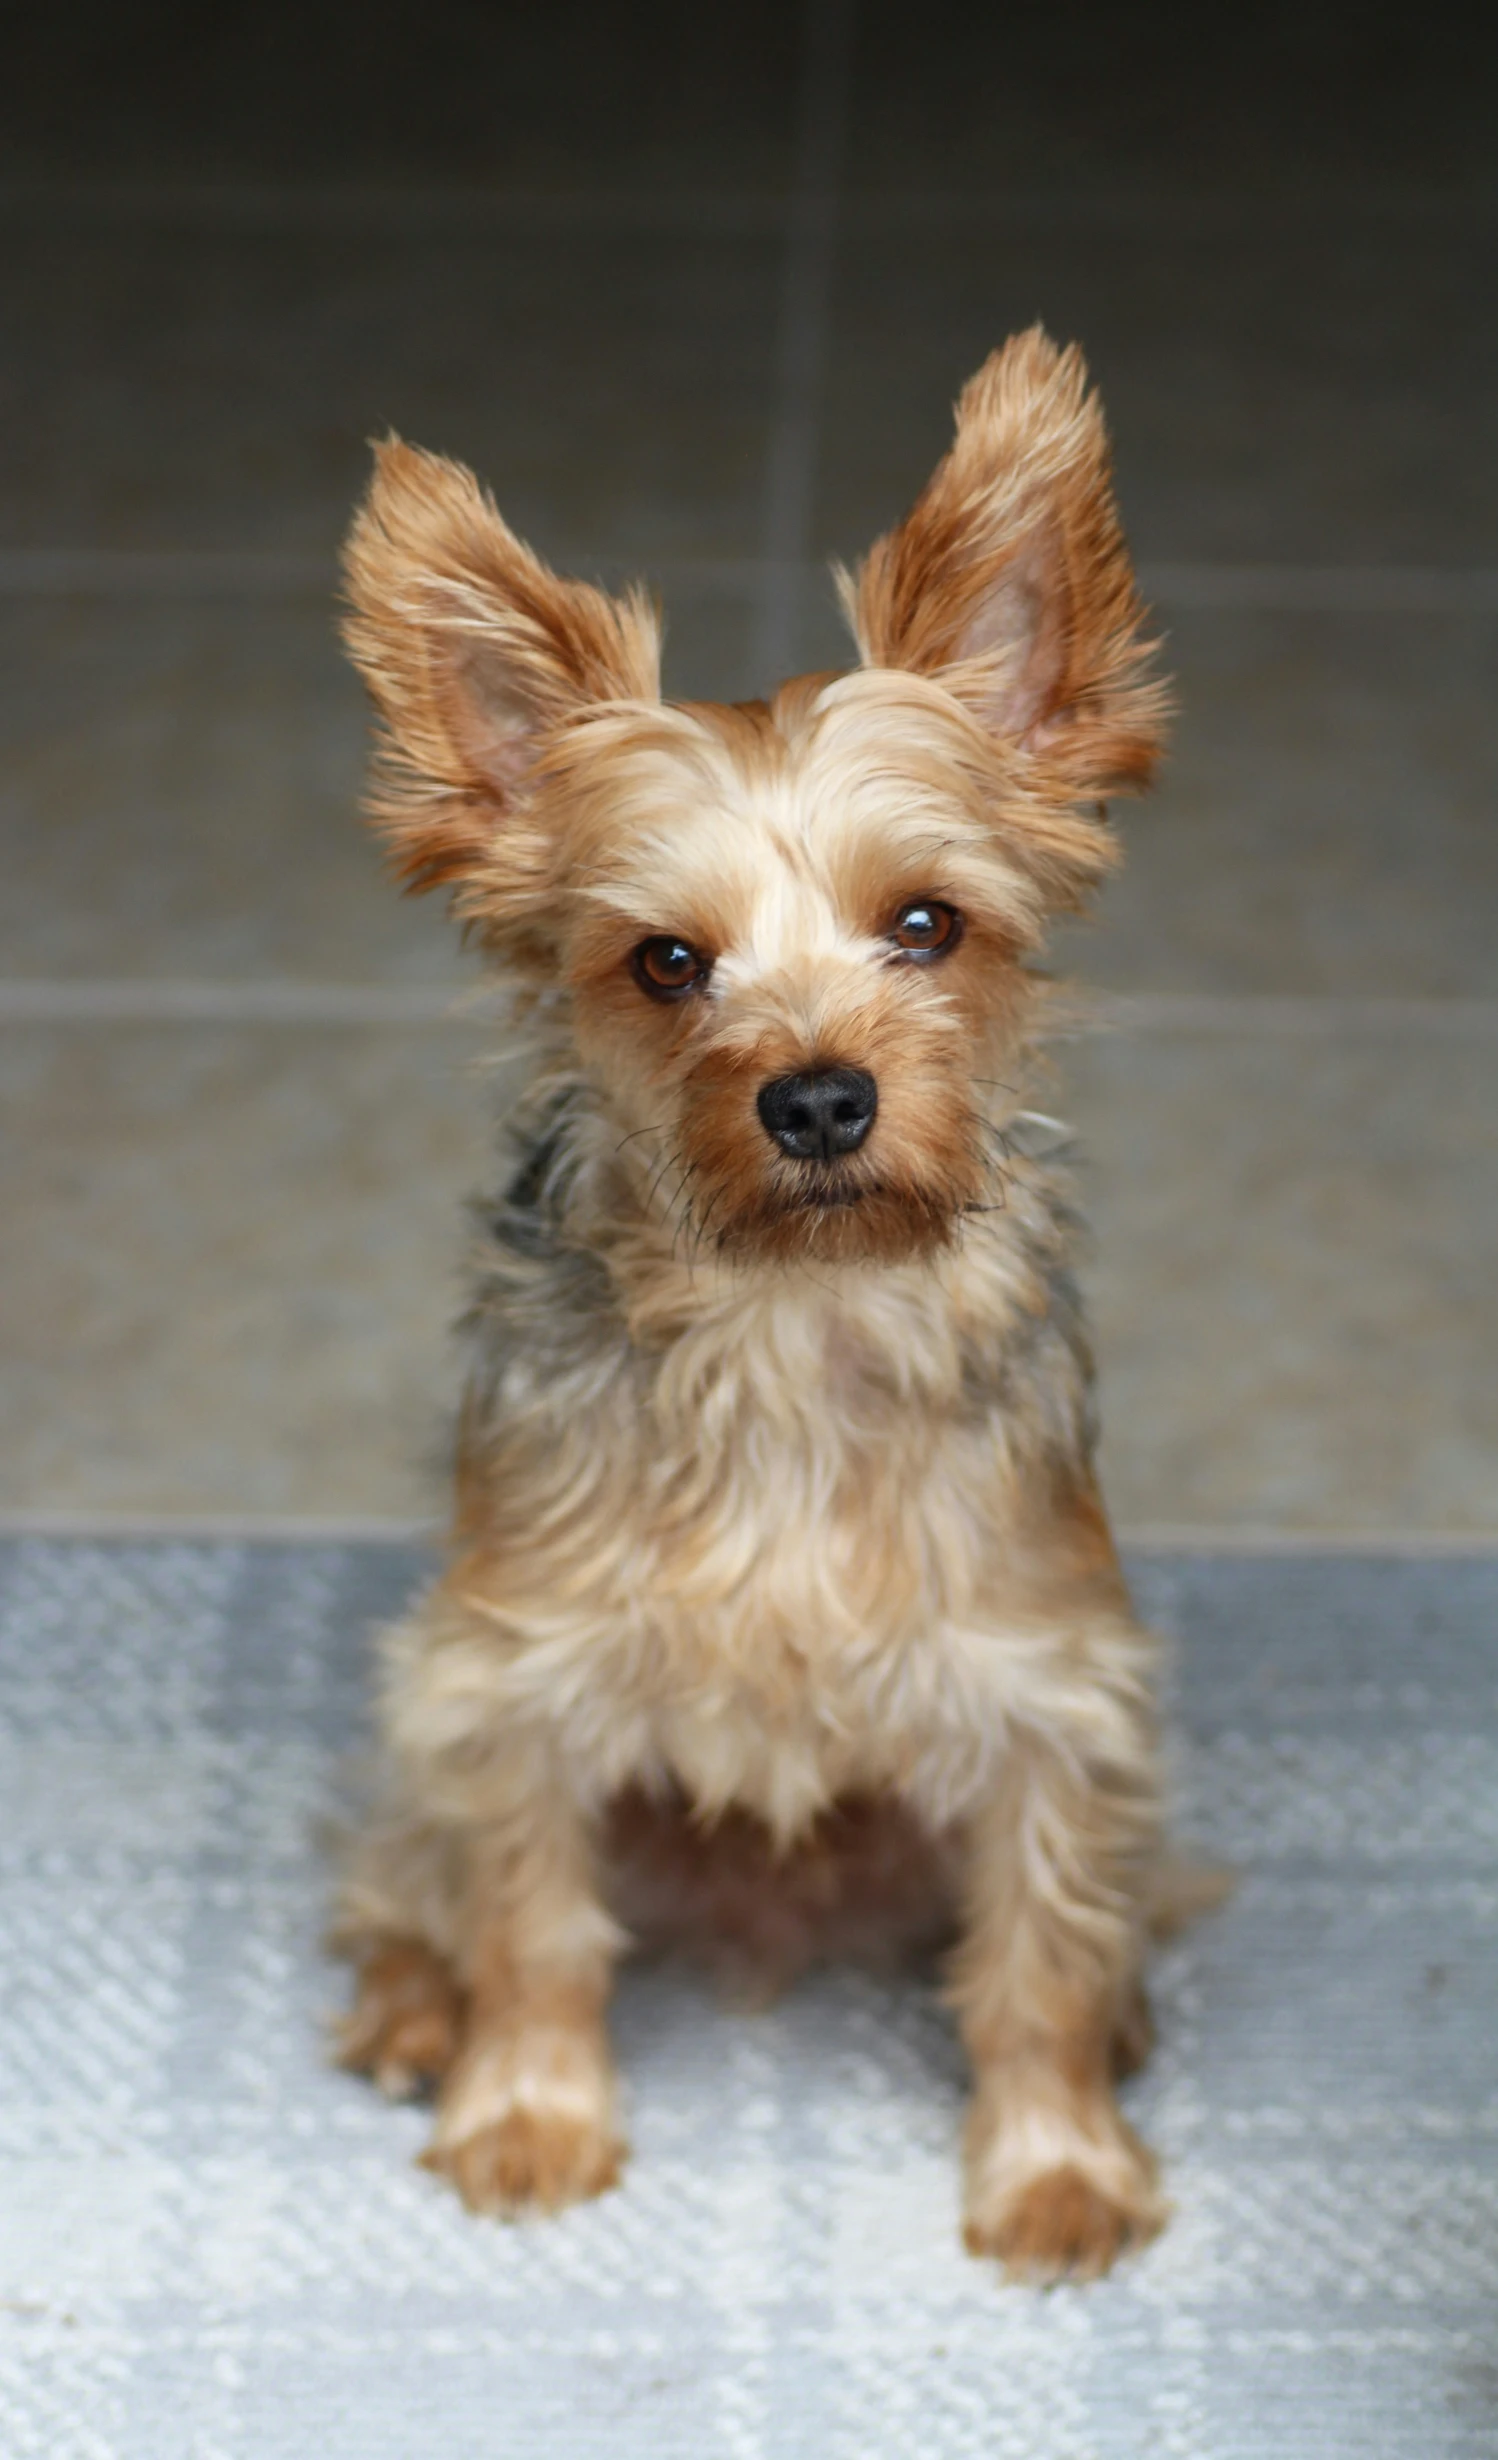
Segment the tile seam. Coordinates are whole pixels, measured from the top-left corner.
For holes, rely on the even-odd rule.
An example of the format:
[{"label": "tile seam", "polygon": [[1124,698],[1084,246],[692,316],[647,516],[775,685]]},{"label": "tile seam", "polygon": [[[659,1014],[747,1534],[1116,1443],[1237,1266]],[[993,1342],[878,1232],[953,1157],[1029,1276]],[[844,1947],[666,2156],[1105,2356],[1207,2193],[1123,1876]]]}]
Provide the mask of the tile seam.
[{"label": "tile seam", "polygon": [[[466,984],[405,985],[248,977],[239,981],[84,977],[0,977],[0,1025],[211,1024],[346,1028],[416,1025],[484,1028],[503,1024],[502,993],[485,979]],[[1143,1038],[1216,1034],[1311,1039],[1354,1033],[1405,1035],[1426,1040],[1498,1037],[1498,999],[1361,997],[1355,994],[1267,994],[1115,993],[1073,985],[1073,1009],[1059,1029],[1063,1039],[1135,1034]]]},{"label": "tile seam", "polygon": [[[1480,616],[1498,613],[1498,565],[1245,564],[1207,559],[1162,563],[1145,560],[1139,570],[1144,593],[1167,611],[1372,616]],[[756,653],[781,643],[780,665],[791,655],[788,621],[804,588],[826,582],[831,560],[803,551],[815,454],[817,368],[812,352],[798,347],[795,399],[788,380],[777,419],[781,434],[767,473],[762,527],[771,551],[755,556],[622,557],[559,549],[554,559],[614,582],[642,573],[668,587],[698,588],[748,599],[757,618]],[[106,548],[42,546],[0,548],[0,595],[17,598],[65,596],[281,598],[333,594],[339,583],[334,555],[227,548]]]},{"label": "tile seam", "polygon": [[775,367],[775,404],[765,468],[761,520],[763,578],[754,594],[749,663],[757,684],[768,690],[791,665],[813,514],[832,274],[837,238],[838,194],[846,129],[855,0],[805,0],[795,179],[789,213]]},{"label": "tile seam", "polygon": [[1109,1031],[1148,1038],[1237,1033],[1281,1039],[1316,1039],[1334,1035],[1390,1033],[1424,1039],[1486,1038],[1498,1032],[1498,998],[1364,996],[1354,993],[1275,994],[1222,994],[1110,992],[1082,987],[1079,1032]]},{"label": "tile seam", "polygon": [[[12,1506],[0,1508],[0,1538],[176,1540],[230,1543],[439,1544],[444,1526],[441,1516],[126,1510]],[[1347,1553],[1381,1559],[1420,1557],[1485,1560],[1498,1557],[1498,1527],[1455,1530],[1407,1525],[1374,1528],[1344,1525],[1292,1527],[1260,1522],[1120,1521],[1114,1525],[1119,1544],[1135,1553],[1233,1555],[1294,1558]]]},{"label": "tile seam", "polygon": [[[80,224],[128,221],[253,233],[379,227],[414,236],[495,229],[586,231],[601,226],[735,233],[772,231],[784,225],[785,187],[779,180],[732,188],[691,186],[644,189],[636,184],[502,190],[477,184],[143,179],[0,179],[0,216]],[[891,189],[848,187],[842,208],[849,223],[874,230],[1000,220],[1086,227],[1100,220],[1150,221],[1181,216],[1266,228],[1301,227],[1311,214],[1324,221],[1403,223],[1417,228],[1452,221],[1479,225],[1498,211],[1498,188],[1457,181],[1409,184],[1329,182],[1298,189],[1187,185],[1162,189],[1127,180],[1097,187],[946,188],[924,184]]]},{"label": "tile seam", "polygon": [[52,977],[0,980],[0,1024],[215,1024],[347,1028],[411,1025],[459,1026],[486,1022],[495,993],[489,984],[424,986],[299,982],[252,978],[237,982]]},{"label": "tile seam", "polygon": [[443,1525],[440,1518],[373,1514],[311,1514],[138,1511],[0,1507],[0,1538],[209,1542],[217,1543],[398,1544],[433,1543],[440,1537]]}]

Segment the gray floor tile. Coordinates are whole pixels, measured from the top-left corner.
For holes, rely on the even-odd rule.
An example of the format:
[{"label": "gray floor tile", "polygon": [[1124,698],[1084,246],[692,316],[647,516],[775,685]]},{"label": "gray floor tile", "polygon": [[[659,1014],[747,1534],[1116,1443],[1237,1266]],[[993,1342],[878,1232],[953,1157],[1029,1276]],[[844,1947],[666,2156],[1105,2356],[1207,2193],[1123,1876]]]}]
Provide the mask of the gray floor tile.
[{"label": "gray floor tile", "polygon": [[0,253],[0,310],[13,386],[23,402],[0,473],[0,544],[11,547],[204,548],[331,553],[368,474],[367,439],[391,428],[476,466],[521,534],[557,556],[742,555],[756,552],[781,272],[777,234],[642,233],[622,224],[409,237],[398,231],[160,229],[102,219],[94,229],[33,230]]},{"label": "gray floor tile", "polygon": [[[0,601],[0,851],[7,891],[0,903],[0,977],[157,977],[462,984],[474,974],[436,900],[414,901],[398,896],[357,813],[369,729],[361,692],[335,641],[331,586],[327,600],[47,599]],[[668,588],[667,688],[684,697],[749,690],[745,595],[680,582]]]},{"label": "gray floor tile", "polygon": [[0,1486],[5,1505],[46,1509],[311,1513],[421,1512],[441,1488],[423,1469],[453,1387],[444,1332],[455,1310],[463,1235],[459,1198],[487,1172],[489,1090],[465,1070],[476,1037],[455,1032],[11,1029],[0,1037],[7,1292]]},{"label": "gray floor tile", "polygon": [[1453,1035],[1420,1043],[1362,1026],[1309,1039],[1248,1034],[1104,1038],[1069,1053],[1059,1100],[1080,1128],[1095,1246],[1089,1278],[1100,1339],[1106,1463],[1113,1510],[1134,1522],[1246,1521],[1292,1527],[1491,1529],[1498,1525],[1498,1317],[1490,1301],[1498,1266],[1498,1041]]},{"label": "gray floor tile", "polygon": [[1080,340],[1101,385],[1116,438],[1121,495],[1136,551],[1146,558],[1280,563],[1479,563],[1498,559],[1498,469],[1486,440],[1498,358],[1498,223],[1455,212],[1423,220],[1320,211],[1264,220],[1242,202],[1220,213],[1181,207],[1055,219],[1043,213],[965,213],[929,225],[850,229],[844,240],[834,304],[818,545],[854,554],[903,510],[950,436],[948,406],[961,382],[1007,334],[1039,317],[1058,338]]},{"label": "gray floor tile", "polygon": [[[809,564],[789,591],[790,619],[785,632],[790,646],[785,663],[786,671],[841,671],[854,664],[855,654],[852,638],[838,602],[829,561]],[[758,677],[755,688],[761,691],[784,677]]]},{"label": "gray floor tile", "polygon": [[7,887],[0,913],[0,975],[439,981],[460,978],[451,935],[440,927],[436,904],[402,900],[382,876],[377,848],[355,815],[367,728],[361,692],[336,648],[330,604],[55,599],[0,604],[6,687],[0,694],[0,823]]},{"label": "gray floor tile", "polygon": [[9,54],[0,104],[0,177],[169,180],[455,182],[564,188],[590,182],[723,186],[781,179],[787,166],[799,9],[780,0],[755,7],[752,40],[738,15],[671,0],[624,11],[518,9],[465,0],[436,9],[394,0],[374,11],[329,0],[289,8],[232,0],[209,11],[121,12],[106,5],[26,14]]},{"label": "gray floor tile", "polygon": [[[0,1044],[6,1103],[7,1332],[0,1498],[11,1508],[410,1513],[432,1494],[417,1466],[453,1383],[441,1332],[455,1302],[459,1193],[486,1174],[490,1088],[463,1068],[477,1037],[467,1032],[75,1031],[14,1029]],[[1117,1037],[1072,1051],[1053,1099],[1080,1124],[1097,1245],[1089,1272],[1101,1339],[1108,1470],[1114,1509],[1133,1522],[1268,1521],[1292,1527],[1490,1529],[1498,1522],[1498,1350],[1490,1294],[1498,1264],[1498,1077],[1492,1041],[1403,1042],[1362,1033],[1335,1039]]]},{"label": "gray floor tile", "polygon": [[756,595],[754,586],[685,579],[668,571],[662,580],[653,581],[664,612],[663,690],[670,699],[734,699],[750,697],[763,690],[767,679],[756,672],[752,650]]},{"label": "gray floor tile", "polygon": [[1491,97],[1498,56],[1492,22],[1479,12],[1438,12],[1415,25],[1397,8],[1299,7],[1277,0],[1247,18],[1205,13],[1183,0],[1120,11],[1103,0],[1087,0],[1063,12],[987,12],[955,0],[922,11],[918,26],[898,0],[860,0],[851,170],[860,185],[1012,186],[1029,182],[1230,183],[1255,190],[1352,179],[1382,183],[1488,179],[1492,169]]},{"label": "gray floor tile", "polygon": [[1091,979],[1124,990],[1425,997],[1498,996],[1498,716],[1492,692],[1498,622],[1476,619],[1175,613],[1166,607],[1167,656],[1178,682],[1181,714],[1160,788],[1144,802],[1114,807],[1128,861],[1108,889],[1097,926],[1068,936],[1061,957]]}]

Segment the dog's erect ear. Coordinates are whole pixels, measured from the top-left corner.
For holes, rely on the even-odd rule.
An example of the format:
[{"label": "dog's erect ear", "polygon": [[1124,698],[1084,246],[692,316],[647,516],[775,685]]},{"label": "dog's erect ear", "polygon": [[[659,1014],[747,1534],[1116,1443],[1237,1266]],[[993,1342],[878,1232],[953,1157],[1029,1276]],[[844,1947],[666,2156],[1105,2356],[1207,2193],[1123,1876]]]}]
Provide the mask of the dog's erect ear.
[{"label": "dog's erect ear", "polygon": [[903,524],[878,541],[843,593],[865,665],[908,669],[940,680],[990,731],[1040,756],[1065,793],[1089,797],[1147,781],[1157,757],[1167,704],[1163,688],[1148,677],[1151,645],[1140,637],[1143,615],[1113,497],[1108,444],[1101,410],[1077,348],[1056,349],[1038,326],[1008,341],[965,386],[956,408],[956,439]]},{"label": "dog's erect ear", "polygon": [[385,723],[370,810],[392,847],[398,873],[413,890],[453,884],[470,910],[501,919],[544,891],[551,872],[545,835],[529,814],[528,784],[536,757],[557,730],[599,703],[659,699],[659,632],[654,610],[640,594],[616,600],[588,585],[560,580],[514,536],[469,471],[453,462],[392,440],[376,448],[376,473],[345,545],[344,566],[348,599],[345,640]]}]

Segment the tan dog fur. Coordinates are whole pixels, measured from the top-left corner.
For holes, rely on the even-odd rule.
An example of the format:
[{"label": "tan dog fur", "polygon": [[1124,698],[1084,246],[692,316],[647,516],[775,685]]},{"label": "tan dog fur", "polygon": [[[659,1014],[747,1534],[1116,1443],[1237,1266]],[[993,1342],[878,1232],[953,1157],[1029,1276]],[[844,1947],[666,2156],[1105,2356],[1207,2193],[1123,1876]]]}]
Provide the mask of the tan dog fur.
[{"label": "tan dog fur", "polygon": [[[861,663],[738,707],[663,704],[651,606],[557,579],[517,541],[465,470],[392,442],[348,543],[349,642],[385,724],[375,812],[408,883],[445,886],[515,987],[531,1055],[516,1181],[493,1210],[475,1302],[450,1563],[430,1595],[385,1642],[381,1702],[387,1793],[349,1861],[338,1935],[361,1972],[344,2055],[393,2089],[439,2086],[431,2160],[477,2210],[554,2206],[609,2185],[624,2155],[604,2018],[612,1971],[632,1932],[719,1925],[783,1977],[822,1945],[958,1926],[950,1995],[976,2074],[966,2151],[966,2238],[1032,2278],[1098,2272],[1164,2217],[1153,2163],[1116,2109],[1112,2075],[1148,2047],[1140,1974],[1159,1851],[1153,1643],[1133,1617],[1093,1478],[1089,1355],[1068,1271],[1075,1226],[1057,1175],[1029,1154],[1024,1107],[1045,992],[1030,964],[1052,916],[1079,907],[1115,859],[1101,798],[1149,778],[1163,715],[1110,487],[1105,432],[1079,356],[1030,331],[993,356],[961,395],[955,442],[915,507],[844,587]],[[779,1150],[755,1110],[760,1087],[788,1072],[860,1068],[877,1079],[878,1115],[859,1150],[810,1168]],[[632,952],[662,933],[691,944],[711,971],[669,1005],[644,993]],[[961,914],[960,943],[920,963],[892,943],[893,919],[924,899]]]}]

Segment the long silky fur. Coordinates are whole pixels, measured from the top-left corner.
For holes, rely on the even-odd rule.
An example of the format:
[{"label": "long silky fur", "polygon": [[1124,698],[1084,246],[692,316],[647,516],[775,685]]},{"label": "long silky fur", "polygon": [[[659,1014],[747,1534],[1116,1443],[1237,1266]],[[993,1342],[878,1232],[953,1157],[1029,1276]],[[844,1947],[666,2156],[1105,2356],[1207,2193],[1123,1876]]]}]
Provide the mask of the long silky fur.
[{"label": "long silky fur", "polygon": [[[466,471],[391,442],[349,543],[350,641],[386,728],[372,809],[408,885],[444,885],[516,987],[527,1074],[504,1192],[478,1211],[452,1545],[442,1578],[382,1646],[383,1791],[345,1873],[339,1937],[364,1974],[346,2052],[387,2082],[430,2069],[442,2084],[431,2161],[481,2210],[562,2202],[610,2183],[623,2153],[603,2015],[611,1969],[634,1931],[719,1932],[782,1979],[825,1945],[959,1935],[949,1986],[977,2077],[968,2153],[968,2241],[1037,2278],[1100,2269],[1163,2216],[1152,2165],[1112,2102],[1112,2067],[1144,2044],[1138,1976],[1152,1913],[1182,1891],[1161,1878],[1152,1642],[1133,1617],[1095,1484],[1091,1359],[1074,1279],[1077,1226],[1065,1177],[1026,1134],[1048,999],[1034,961],[1052,917],[1084,905],[1117,856],[1099,798],[1149,776],[1165,710],[1109,485],[1105,432],[1079,357],[1031,332],[1000,351],[961,396],[955,445],[910,514],[845,586],[862,664],[735,708],[661,703],[651,607],[558,580],[515,538]],[[878,1114],[860,1150],[813,1172],[774,1146],[756,1115],[758,1088],[784,1072],[853,1065],[877,1079]],[[709,953],[710,971],[680,1003],[647,999],[630,952],[667,929]],[[942,898],[963,917],[951,954],[922,967],[891,941],[891,917],[911,898]]]}]

